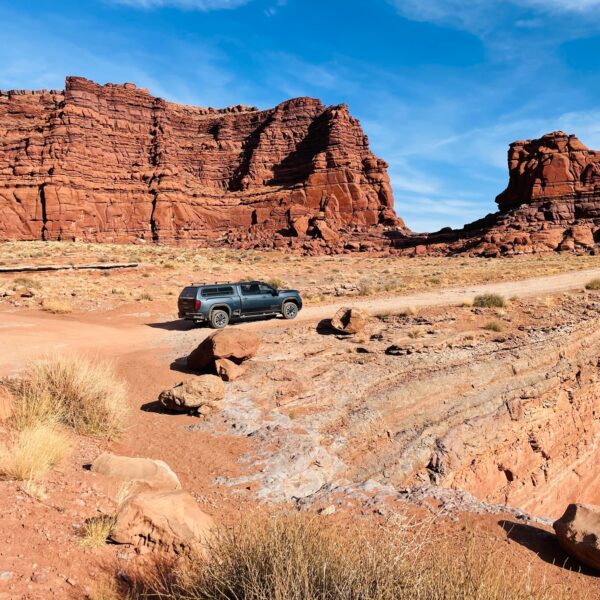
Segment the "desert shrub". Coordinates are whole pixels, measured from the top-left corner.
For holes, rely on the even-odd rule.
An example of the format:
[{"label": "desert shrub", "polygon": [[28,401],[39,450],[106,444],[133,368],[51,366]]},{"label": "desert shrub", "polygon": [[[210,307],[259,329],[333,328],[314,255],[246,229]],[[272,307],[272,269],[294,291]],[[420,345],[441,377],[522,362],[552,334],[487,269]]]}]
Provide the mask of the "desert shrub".
[{"label": "desert shrub", "polygon": [[280,289],[284,287],[284,283],[281,279],[275,278],[270,278],[272,279],[267,279],[265,283],[277,289]]},{"label": "desert shrub", "polygon": [[370,281],[365,280],[361,280],[358,284],[358,294],[361,296],[368,296],[373,294],[374,293],[374,289]]},{"label": "desert shrub", "polygon": [[503,296],[493,293],[489,293],[476,296],[473,301],[473,306],[481,308],[501,308],[505,306],[506,302]]},{"label": "desert shrub", "polygon": [[146,292],[142,292],[144,293],[141,293],[138,299],[138,300],[143,301],[152,301],[153,299],[152,295]]},{"label": "desert shrub", "polygon": [[82,547],[95,548],[99,547],[105,544],[115,524],[116,518],[111,515],[100,515],[86,520],[81,532],[80,544]]},{"label": "desert shrub", "polygon": [[586,289],[595,291],[600,290],[600,278],[597,278],[590,280],[585,286]]},{"label": "desert shrub", "polygon": [[62,432],[50,425],[42,424],[18,432],[12,441],[6,446],[0,447],[0,474],[7,478],[19,480],[34,480],[45,474],[54,466],[67,457],[71,450],[71,443],[68,437]]},{"label": "desert shrub", "polygon": [[490,321],[484,325],[484,329],[495,332],[501,332],[503,328],[501,324],[497,321]]},{"label": "desert shrub", "polygon": [[415,327],[408,331],[408,337],[412,339],[416,339],[423,336],[423,331],[420,329]]},{"label": "desert shrub", "polygon": [[110,364],[99,360],[92,361],[76,356],[67,357],[47,358],[32,362],[19,380],[5,382],[14,399],[14,422],[19,430],[34,425],[59,421],[81,434],[111,438],[123,431],[126,422],[128,410],[124,383],[117,378]]},{"label": "desert shrub", "polygon": [[71,313],[73,309],[72,304],[69,299],[53,298],[44,298],[42,301],[42,309],[53,314],[66,314]]},{"label": "desert shrub", "polygon": [[211,544],[210,559],[172,564],[157,562],[149,569],[128,574],[130,584],[121,597],[131,600],[152,599],[173,600],[382,600],[546,600],[570,597],[568,593],[562,594],[556,585],[552,590],[543,582],[538,584],[531,581],[527,569],[510,568],[496,550],[478,536],[466,541],[458,553],[449,540],[436,540],[435,546],[424,552],[422,542],[391,526],[377,532],[377,537],[355,525],[351,532],[345,527],[333,524],[321,518],[300,515],[256,520],[221,531]]}]

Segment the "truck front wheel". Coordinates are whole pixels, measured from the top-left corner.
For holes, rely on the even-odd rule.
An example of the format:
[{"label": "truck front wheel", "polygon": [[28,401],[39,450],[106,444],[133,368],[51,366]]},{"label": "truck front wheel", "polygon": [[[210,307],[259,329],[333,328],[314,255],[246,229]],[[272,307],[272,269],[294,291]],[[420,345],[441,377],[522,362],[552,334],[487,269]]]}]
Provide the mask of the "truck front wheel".
[{"label": "truck front wheel", "polygon": [[212,328],[219,329],[224,328],[229,322],[229,314],[225,310],[217,309],[212,311],[210,318],[210,323]]},{"label": "truck front wheel", "polygon": [[282,308],[282,313],[284,318],[288,320],[295,319],[298,314],[298,309],[297,305],[293,302],[285,302]]}]

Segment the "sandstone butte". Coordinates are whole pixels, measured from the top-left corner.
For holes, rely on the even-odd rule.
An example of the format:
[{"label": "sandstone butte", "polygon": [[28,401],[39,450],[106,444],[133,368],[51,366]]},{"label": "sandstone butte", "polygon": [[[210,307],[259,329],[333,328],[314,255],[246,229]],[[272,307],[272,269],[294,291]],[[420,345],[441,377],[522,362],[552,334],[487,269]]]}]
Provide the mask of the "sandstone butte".
[{"label": "sandstone butte", "polygon": [[374,156],[358,121],[350,115],[346,105],[326,107],[316,98],[291,99],[267,111],[240,105],[222,109],[182,106],[156,97],[130,83],[99,85],[83,78],[68,77],[64,91],[0,91],[0,240],[75,240],[124,243],[151,242],[289,249],[312,253],[378,249],[407,255],[464,253],[483,256],[564,250],[589,251],[600,241],[600,152],[591,151],[574,136],[557,131],[534,140],[511,143],[508,157],[510,178],[507,189],[497,197],[498,211],[457,230],[446,228],[431,234],[412,234],[393,210],[394,202],[385,161]]},{"label": "sandstone butte", "polygon": [[0,91],[0,240],[74,240],[125,243],[140,241],[172,243],[229,244],[238,247],[294,247],[309,252],[369,248],[375,243],[381,245],[385,226],[407,231],[395,213],[386,163],[374,156],[358,121],[350,115],[346,105],[325,107],[318,99],[294,98],[266,111],[242,105],[219,109],[178,105],[156,97],[130,83],[99,85],[81,77],[68,77],[64,91]]},{"label": "sandstone butte", "polygon": [[472,223],[459,230],[443,229],[436,233],[407,236],[396,234],[393,245],[408,254],[433,254],[466,253],[483,256],[554,251],[589,251],[600,241],[600,152],[588,149],[576,136],[557,131],[545,135],[538,139],[511,143],[508,154],[509,185],[496,199],[499,211]]}]

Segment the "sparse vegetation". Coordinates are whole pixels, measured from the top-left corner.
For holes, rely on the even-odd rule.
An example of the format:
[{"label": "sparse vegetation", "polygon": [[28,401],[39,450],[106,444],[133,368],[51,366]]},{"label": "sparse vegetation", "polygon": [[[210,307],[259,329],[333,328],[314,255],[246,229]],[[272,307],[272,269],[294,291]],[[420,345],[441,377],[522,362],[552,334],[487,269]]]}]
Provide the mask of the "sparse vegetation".
[{"label": "sparse vegetation", "polygon": [[281,289],[284,288],[284,282],[280,279],[274,278],[270,278],[272,279],[267,279],[265,283],[277,289]]},{"label": "sparse vegetation", "polygon": [[110,364],[97,360],[92,362],[82,357],[73,356],[69,357],[47,358],[30,363],[21,379],[4,382],[14,399],[14,414],[13,418],[16,428],[22,430],[36,425],[51,424],[59,421],[81,434],[110,438],[114,437],[124,430],[128,410],[124,383],[117,378]]},{"label": "sparse vegetation", "polygon": [[409,536],[399,528],[391,526],[373,536],[357,527],[350,536],[346,527],[333,525],[320,518],[302,515],[255,520],[220,533],[211,545],[211,560],[180,563],[176,566],[158,562],[146,571],[133,574],[131,586],[122,597],[134,600],[157,598],[164,600],[273,600],[459,600],[549,600],[569,597],[569,591],[532,581],[527,569],[511,569],[497,549],[476,535],[467,540],[459,553],[448,541],[438,540],[434,550],[423,546],[423,541]]},{"label": "sparse vegetation", "polygon": [[66,314],[71,313],[73,309],[72,304],[68,299],[64,298],[44,298],[42,301],[42,309],[47,312],[54,314]]},{"label": "sparse vegetation", "polygon": [[153,299],[152,295],[146,292],[143,292],[139,295],[138,300],[143,301],[152,301]]},{"label": "sparse vegetation", "polygon": [[501,332],[503,329],[502,325],[497,321],[489,321],[484,325],[484,329],[495,332]]},{"label": "sparse vegetation", "polygon": [[600,278],[596,278],[591,280],[585,285],[586,290],[596,291],[600,290]]},{"label": "sparse vegetation", "polygon": [[25,481],[35,480],[45,474],[54,466],[67,457],[71,450],[71,443],[69,439],[64,433],[52,426],[46,424],[42,424],[17,432],[10,444],[0,447],[0,474],[7,478]]},{"label": "sparse vegetation", "polygon": [[81,532],[81,537],[80,544],[82,547],[95,548],[99,547],[105,544],[115,524],[115,517],[111,515],[100,515],[86,520]]},{"label": "sparse vegetation", "polygon": [[474,298],[473,303],[473,307],[484,308],[501,308],[506,306],[506,300],[502,295],[493,293],[489,293],[487,294],[479,295]]}]

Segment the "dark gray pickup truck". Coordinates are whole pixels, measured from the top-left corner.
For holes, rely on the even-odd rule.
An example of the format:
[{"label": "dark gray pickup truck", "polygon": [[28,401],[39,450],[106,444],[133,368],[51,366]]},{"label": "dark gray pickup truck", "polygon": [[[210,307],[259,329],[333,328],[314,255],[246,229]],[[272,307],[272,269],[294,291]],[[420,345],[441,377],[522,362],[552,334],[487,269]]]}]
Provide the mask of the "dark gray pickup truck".
[{"label": "dark gray pickup truck", "polygon": [[298,291],[294,290],[279,290],[274,287],[259,281],[248,282],[208,284],[193,284],[184,288],[179,296],[178,303],[179,317],[199,323],[207,322],[214,328],[223,328],[232,320],[281,314],[286,319],[294,319],[302,307],[302,300]]}]

